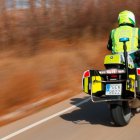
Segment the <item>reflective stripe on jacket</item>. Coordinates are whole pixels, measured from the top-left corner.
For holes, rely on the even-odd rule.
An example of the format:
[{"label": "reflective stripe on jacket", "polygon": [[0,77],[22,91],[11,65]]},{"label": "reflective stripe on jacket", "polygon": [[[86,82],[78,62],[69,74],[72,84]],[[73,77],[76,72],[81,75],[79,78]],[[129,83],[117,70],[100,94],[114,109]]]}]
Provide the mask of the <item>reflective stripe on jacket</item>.
[{"label": "reflective stripe on jacket", "polygon": [[126,42],[127,47],[127,51],[130,52],[132,52],[138,50],[138,28],[136,28],[129,26],[121,26],[117,28],[113,30],[112,30],[111,34],[112,44],[112,53],[119,53],[123,52],[123,43],[118,41],[120,40],[118,39],[125,37],[129,38],[129,40],[130,41]]}]

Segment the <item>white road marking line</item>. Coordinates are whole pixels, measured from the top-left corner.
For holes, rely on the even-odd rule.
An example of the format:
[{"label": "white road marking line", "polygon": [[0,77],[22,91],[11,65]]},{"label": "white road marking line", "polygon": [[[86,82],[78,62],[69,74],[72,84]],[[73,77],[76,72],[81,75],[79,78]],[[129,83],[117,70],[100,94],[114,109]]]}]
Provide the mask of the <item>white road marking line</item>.
[{"label": "white road marking line", "polygon": [[86,99],[74,105],[73,105],[70,107],[57,113],[43,119],[37,122],[23,128],[19,130],[4,137],[0,139],[1,140],[7,140],[17,135],[19,135],[19,134],[24,132],[28,130],[41,124],[52,119],[65,113],[66,112],[67,112],[85,103],[89,101],[90,99],[90,97]]}]

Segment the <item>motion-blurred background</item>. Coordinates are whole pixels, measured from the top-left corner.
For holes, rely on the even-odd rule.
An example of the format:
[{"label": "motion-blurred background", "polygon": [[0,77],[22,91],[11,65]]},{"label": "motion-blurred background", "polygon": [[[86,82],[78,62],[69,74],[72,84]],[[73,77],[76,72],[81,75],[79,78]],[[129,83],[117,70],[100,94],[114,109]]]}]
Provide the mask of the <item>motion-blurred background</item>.
[{"label": "motion-blurred background", "polygon": [[89,69],[96,69],[103,68],[103,59],[106,54],[111,53],[106,49],[109,33],[112,28],[118,27],[117,22],[118,13],[123,10],[131,10],[136,15],[137,26],[140,25],[140,0],[64,0],[0,0],[0,105],[0,115],[11,111],[22,105],[48,96],[55,95],[59,93],[66,92],[65,97],[69,97],[80,92],[81,90],[81,80],[83,71]]}]

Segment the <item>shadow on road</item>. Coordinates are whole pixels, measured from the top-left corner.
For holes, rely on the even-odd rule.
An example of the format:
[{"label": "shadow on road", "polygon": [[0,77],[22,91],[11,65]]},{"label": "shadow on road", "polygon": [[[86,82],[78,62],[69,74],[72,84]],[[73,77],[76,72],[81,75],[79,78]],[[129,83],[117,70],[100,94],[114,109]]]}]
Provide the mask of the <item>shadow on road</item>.
[{"label": "shadow on road", "polygon": [[[77,124],[83,124],[87,123],[94,124],[99,124],[112,127],[114,126],[112,122],[112,121],[109,109],[107,104],[105,103],[97,103],[95,104],[90,101],[88,102],[84,104],[83,104],[74,110],[72,112],[61,115],[60,117],[64,119],[64,120],[71,121]],[[74,98],[72,99],[71,100],[71,104],[74,105],[75,105],[81,101],[85,100],[82,98]]]}]

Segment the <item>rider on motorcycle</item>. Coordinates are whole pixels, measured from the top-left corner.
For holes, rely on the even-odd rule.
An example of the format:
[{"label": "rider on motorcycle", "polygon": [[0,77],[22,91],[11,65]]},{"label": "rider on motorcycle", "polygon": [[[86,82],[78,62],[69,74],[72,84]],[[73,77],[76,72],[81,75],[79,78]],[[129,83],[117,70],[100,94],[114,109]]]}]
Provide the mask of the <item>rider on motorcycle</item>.
[{"label": "rider on motorcycle", "polygon": [[[119,42],[119,39],[123,37],[125,37],[129,38],[129,40],[126,44],[127,46],[127,50],[128,54],[131,54],[138,50],[140,47],[140,29],[139,29],[136,27],[134,26],[136,26],[135,15],[130,11],[125,10],[125,11],[120,12],[118,17],[118,21],[119,27],[116,28],[111,31],[107,47],[107,49],[111,50],[113,54],[118,53],[123,53],[123,43]],[[138,58],[136,63],[140,62],[140,58],[139,60]],[[140,54],[138,55],[139,57],[140,55]],[[138,67],[140,65],[139,63]]]},{"label": "rider on motorcycle", "polygon": [[[135,15],[130,11],[125,10],[125,11],[120,12],[118,17],[118,21],[119,27],[116,28],[111,31],[107,47],[107,49],[112,51],[113,54],[120,53],[118,54],[123,54],[123,43],[118,41],[120,40],[118,39],[125,37],[130,39],[128,40],[130,41],[126,42],[127,47],[128,57],[131,56],[132,61],[134,61],[135,65],[135,67],[140,67],[140,51],[138,51],[140,48],[140,29],[134,26],[136,26]],[[140,97],[140,76],[138,79],[138,93],[137,93]]]}]

